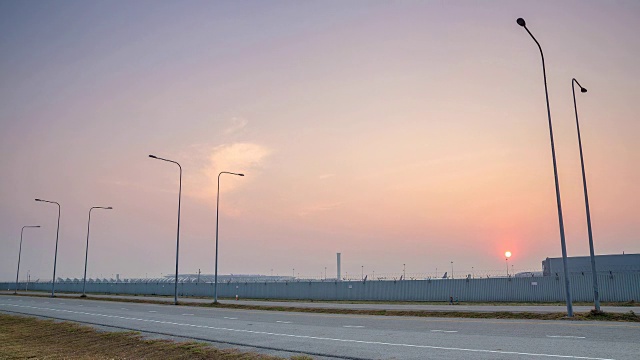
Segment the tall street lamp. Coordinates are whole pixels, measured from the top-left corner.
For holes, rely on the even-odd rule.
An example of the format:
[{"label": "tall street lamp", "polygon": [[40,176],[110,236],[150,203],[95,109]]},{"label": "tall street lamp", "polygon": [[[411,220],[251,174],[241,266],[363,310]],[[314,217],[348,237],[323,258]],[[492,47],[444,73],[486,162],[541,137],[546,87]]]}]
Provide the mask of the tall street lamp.
[{"label": "tall street lamp", "polygon": [[217,294],[218,262],[218,240],[219,206],[220,184],[220,176],[223,174],[228,174],[238,176],[245,176],[241,173],[235,173],[223,171],[218,174],[217,191],[216,216],[216,233],[215,256],[215,263],[214,286],[214,303],[217,303]]},{"label": "tall street lamp", "polygon": [[150,158],[161,160],[173,163],[179,166],[179,188],[178,211],[177,230],[176,253],[176,262],[175,279],[174,300],[174,304],[177,305],[178,303],[177,297],[178,291],[177,289],[178,285],[178,271],[179,249],[180,223],[180,213],[181,191],[181,186],[182,170],[181,166],[178,162],[171,160],[163,158],[158,157],[154,155],[149,155]]},{"label": "tall street lamp", "polygon": [[56,204],[58,207],[58,218],[57,222],[56,243],[54,256],[54,260],[53,277],[52,282],[51,297],[55,297],[55,277],[57,261],[57,254],[58,244],[59,234],[60,216],[61,208],[59,203],[52,201],[45,200],[41,199],[35,199],[35,201]]},{"label": "tall street lamp", "polygon": [[21,255],[21,249],[23,237],[23,233],[25,228],[40,228],[39,224],[38,226],[23,226],[21,232],[18,261],[17,268],[16,281],[16,285],[15,289],[14,294],[17,294],[19,281],[19,271]]},{"label": "tall street lamp", "polygon": [[86,285],[86,277],[87,269],[88,255],[89,237],[90,229],[91,211],[94,209],[112,209],[112,207],[91,207],[89,211],[88,223],[87,230],[87,238],[86,242],[85,261],[84,271],[83,282],[83,289],[81,297],[86,297],[86,291],[85,293]]},{"label": "tall street lamp", "polygon": [[591,223],[589,201],[588,197],[587,186],[584,163],[583,154],[577,108],[576,102],[575,89],[576,84],[580,87],[581,93],[586,93],[587,89],[581,86],[579,82],[574,77],[572,80],[572,89],[575,113],[580,155],[582,176],[585,201],[586,213],[590,252],[590,258],[592,270],[594,297],[594,305],[596,311],[600,311],[600,304],[595,261],[595,255],[593,243],[592,228]]},{"label": "tall street lamp", "polygon": [[527,27],[524,19],[518,17],[517,24],[523,27],[535,42],[539,48],[541,56],[547,109],[549,130],[550,134],[551,150],[552,154],[556,196],[559,225],[563,263],[566,297],[567,313],[568,317],[572,317],[573,313],[571,293],[570,285],[567,262],[567,256],[565,238],[563,219],[561,202],[559,185],[557,168],[554,142],[550,109],[547,83],[546,76],[546,71],[543,52],[540,44]]}]

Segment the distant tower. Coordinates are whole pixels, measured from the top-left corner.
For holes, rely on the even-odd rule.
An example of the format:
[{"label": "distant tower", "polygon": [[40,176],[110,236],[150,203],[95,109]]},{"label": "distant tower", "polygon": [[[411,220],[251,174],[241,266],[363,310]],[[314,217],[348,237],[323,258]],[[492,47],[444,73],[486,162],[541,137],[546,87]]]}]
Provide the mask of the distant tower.
[{"label": "distant tower", "polygon": [[337,281],[340,281],[341,279],[341,253],[337,253]]}]

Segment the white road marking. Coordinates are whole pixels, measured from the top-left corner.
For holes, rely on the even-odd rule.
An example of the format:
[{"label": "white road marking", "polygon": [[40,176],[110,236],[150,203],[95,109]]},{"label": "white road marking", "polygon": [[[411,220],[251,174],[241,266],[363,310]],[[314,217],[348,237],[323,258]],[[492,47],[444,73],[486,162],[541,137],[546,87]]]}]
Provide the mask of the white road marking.
[{"label": "white road marking", "polygon": [[83,307],[83,305],[78,305],[78,307]]},{"label": "white road marking", "polygon": [[275,321],[278,323],[290,324],[293,322],[287,321]]},{"label": "white road marking", "polygon": [[451,333],[456,333],[459,331],[455,331],[441,330],[429,330],[432,332],[436,332]]},{"label": "white road marking", "polygon": [[231,317],[225,317],[223,318],[228,319],[235,320],[239,318]]},{"label": "white road marking", "polygon": [[552,338],[571,338],[580,339],[584,339],[587,337],[577,336],[557,336],[547,335],[547,337]]},{"label": "white road marking", "polygon": [[195,314],[181,314],[184,316],[192,316]]},{"label": "white road marking", "polygon": [[126,308],[121,308],[121,310],[129,310]]},{"label": "white road marking", "polygon": [[608,358],[598,358],[581,356],[548,354],[538,353],[530,353],[510,351],[495,350],[460,348],[396,343],[347,339],[341,339],[315,336],[299,335],[239,329],[223,328],[210,326],[179,323],[157,320],[136,318],[112,315],[57,309],[11,304],[4,304],[0,303],[0,305],[22,308],[27,308],[39,310],[46,310],[76,314],[136,321],[162,324],[166,324],[215,330],[242,333],[266,335],[315,340],[376,345],[430,349],[457,351],[477,353],[483,353],[530,356],[535,357],[543,357],[590,360],[615,360]]},{"label": "white road marking", "polygon": [[364,328],[364,326],[358,326],[350,325],[346,325],[342,327],[349,328]]},{"label": "white road marking", "polygon": [[148,312],[150,313],[157,313],[157,311],[152,311],[154,310],[150,311]]}]

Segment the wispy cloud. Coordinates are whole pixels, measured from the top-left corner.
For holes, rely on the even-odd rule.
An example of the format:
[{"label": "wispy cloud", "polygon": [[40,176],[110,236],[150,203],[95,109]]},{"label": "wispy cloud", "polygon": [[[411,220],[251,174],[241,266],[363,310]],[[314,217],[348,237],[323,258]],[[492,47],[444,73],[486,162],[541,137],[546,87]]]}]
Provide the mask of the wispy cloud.
[{"label": "wispy cloud", "polygon": [[304,217],[308,216],[315,213],[327,211],[335,209],[341,207],[343,204],[343,202],[335,202],[333,203],[325,203],[317,204],[305,207],[301,209],[298,213],[299,216]]},{"label": "wispy cloud", "polygon": [[247,177],[241,181],[225,181],[221,187],[221,192],[230,191],[243,184],[251,181],[253,175],[259,171],[264,165],[264,160],[273,152],[265,146],[253,143],[232,143],[209,148],[205,150],[202,145],[198,147],[199,160],[200,168],[198,172],[193,178],[191,187],[193,189],[190,194],[195,197],[211,198],[217,192],[217,178],[219,173],[223,171],[242,173],[247,173]]},{"label": "wispy cloud", "polygon": [[231,135],[239,132],[247,126],[248,122],[248,120],[244,118],[240,117],[233,117],[230,122],[232,123],[224,130],[224,134],[227,135]]},{"label": "wispy cloud", "polygon": [[319,176],[319,179],[322,180],[330,178],[335,177],[335,174],[323,174]]}]

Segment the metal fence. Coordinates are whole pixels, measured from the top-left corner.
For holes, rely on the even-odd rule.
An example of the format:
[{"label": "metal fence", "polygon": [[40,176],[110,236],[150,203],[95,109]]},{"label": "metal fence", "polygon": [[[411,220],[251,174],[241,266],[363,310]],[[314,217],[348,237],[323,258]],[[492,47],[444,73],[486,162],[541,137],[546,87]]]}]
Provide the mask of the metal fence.
[{"label": "metal fence", "polygon": [[[564,301],[565,296],[562,276],[495,278],[482,278],[411,280],[337,281],[303,281],[263,282],[234,282],[218,283],[218,293],[220,297],[238,297],[246,299],[355,300],[430,301],[447,301],[450,296],[466,302],[483,301],[544,302],[555,302]],[[623,302],[640,300],[640,274],[611,273],[598,275],[601,301]],[[111,282],[107,283],[93,282],[87,284],[87,292],[105,294],[150,295],[173,295],[174,288],[173,283],[161,282]],[[592,280],[590,274],[570,275],[573,301],[593,301]],[[213,283],[181,282],[178,287],[179,296],[213,296]],[[72,281],[56,282],[56,290],[61,292],[82,293],[82,282]],[[28,283],[29,290],[50,291],[52,282]],[[0,290],[15,290],[15,283],[0,283]],[[19,285],[19,290],[26,290],[28,284],[22,281]]]}]

